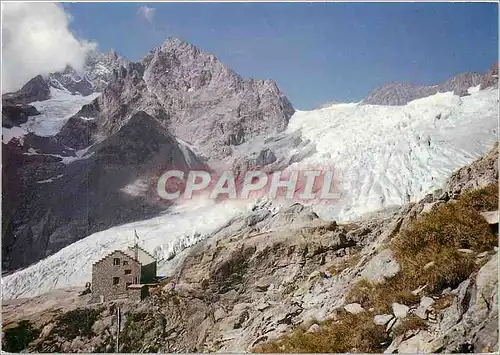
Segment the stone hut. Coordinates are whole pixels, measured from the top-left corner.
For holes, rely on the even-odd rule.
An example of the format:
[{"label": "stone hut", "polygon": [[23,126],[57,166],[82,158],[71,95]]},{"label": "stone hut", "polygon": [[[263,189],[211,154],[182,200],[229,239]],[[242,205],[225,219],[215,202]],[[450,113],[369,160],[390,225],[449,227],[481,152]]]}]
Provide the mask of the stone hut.
[{"label": "stone hut", "polygon": [[93,264],[92,273],[92,293],[91,302],[102,302],[119,299],[140,300],[148,296],[148,287],[156,283],[156,261],[152,255],[136,245],[125,250],[116,250],[112,252]]}]

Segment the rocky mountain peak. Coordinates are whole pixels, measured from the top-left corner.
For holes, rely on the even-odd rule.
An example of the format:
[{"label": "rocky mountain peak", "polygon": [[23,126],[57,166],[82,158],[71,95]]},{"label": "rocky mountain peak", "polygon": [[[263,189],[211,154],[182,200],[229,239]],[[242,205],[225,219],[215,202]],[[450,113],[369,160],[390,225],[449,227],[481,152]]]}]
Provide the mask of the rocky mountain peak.
[{"label": "rocky mountain peak", "polygon": [[200,50],[197,47],[187,42],[175,37],[168,37],[165,41],[159,48],[160,48],[165,51],[170,51],[174,50],[181,51],[191,51],[198,52],[199,54]]},{"label": "rocky mountain peak", "polygon": [[[48,81],[38,76],[24,90],[39,86],[50,93],[49,84],[74,93],[101,92],[99,96],[71,117],[55,136],[46,137],[22,149],[32,148],[38,153],[24,156],[22,151],[13,153],[12,161],[18,157],[33,159],[8,177],[12,182],[20,179],[14,174],[20,174],[27,179],[20,184],[30,197],[35,189],[39,197],[26,202],[19,191],[13,188],[12,201],[21,201],[19,205],[5,206],[8,236],[4,238],[5,268],[14,269],[36,261],[83,237],[126,221],[143,219],[155,214],[166,207],[157,201],[150,185],[161,169],[167,166],[187,168],[193,165],[197,167],[223,160],[229,167],[236,154],[235,147],[257,136],[268,136],[285,129],[294,109],[273,80],[243,79],[215,57],[177,39],[168,39],[163,45],[152,51],[140,62],[127,62],[115,52],[94,54],[90,56],[84,73],[78,73],[69,67],[65,72],[51,74]],[[41,171],[39,162],[40,158],[54,160]],[[273,160],[272,154],[266,154],[260,159]],[[21,219],[27,228],[13,222]],[[37,215],[31,211],[45,211]],[[24,216],[31,216],[30,220],[23,220]],[[34,101],[32,94],[27,102]],[[196,154],[187,147],[196,149]]]},{"label": "rocky mountain peak", "polygon": [[491,87],[498,87],[498,62],[495,62],[490,69],[481,79],[480,90],[485,89]]},{"label": "rocky mountain peak", "polygon": [[116,50],[112,49],[111,50],[109,53],[109,55],[112,59],[117,60],[121,57]]},{"label": "rocky mountain peak", "polygon": [[13,93],[4,94],[2,97],[3,101],[8,102],[14,104],[27,104],[31,102],[47,100],[50,96],[50,89],[48,84],[42,76],[38,75],[29,81],[19,90]]},{"label": "rocky mountain peak", "polygon": [[114,76],[113,71],[127,65],[128,61],[113,50],[105,53],[96,51],[91,52],[87,55],[83,71],[79,72],[69,66],[62,72],[51,73],[48,78],[49,84],[58,89],[69,91],[74,94],[79,94],[86,96],[96,92],[101,92],[113,80]]},{"label": "rocky mountain peak", "polygon": [[224,89],[220,83],[234,87],[241,79],[239,76],[217,59],[214,55],[203,52],[193,45],[176,38],[169,38],[164,42],[162,46],[158,47],[145,57],[142,61],[146,69],[145,78],[146,82],[150,81],[152,85],[157,86],[153,81],[160,77],[164,79],[160,84],[162,86],[169,86],[176,90],[186,91],[190,89],[195,90],[203,86],[210,86],[217,89]]},{"label": "rocky mountain peak", "polygon": [[395,106],[404,105],[413,100],[426,97],[441,92],[452,92],[456,95],[463,96],[467,96],[469,88],[479,85],[483,77],[479,73],[473,72],[465,72],[453,76],[441,83],[436,85],[420,86],[409,83],[392,82],[385,84],[369,93],[362,101],[363,104],[380,105],[386,105]]},{"label": "rocky mountain peak", "polygon": [[[151,51],[139,63],[127,63],[113,70],[113,78],[97,101],[98,110],[92,113],[98,119],[97,129],[93,134],[97,137],[106,136],[115,132],[137,111],[143,111],[160,121],[172,134],[198,147],[206,159],[216,159],[232,155],[233,150],[232,146],[240,144],[254,136],[279,132],[285,129],[294,109],[273,80],[243,79],[211,54],[205,53],[194,46],[175,38],[169,38],[163,45]],[[70,120],[61,133],[75,131],[70,127],[74,120]],[[88,145],[89,141],[85,140],[78,148]]]},{"label": "rocky mountain peak", "polygon": [[123,56],[119,54],[116,50],[113,49],[108,52],[99,52],[95,51],[91,52],[87,55],[86,62],[86,66],[91,68],[99,64],[109,67],[115,68],[121,65],[125,65],[129,62]]},{"label": "rocky mountain peak", "polygon": [[440,85],[439,90],[441,92],[446,92],[453,91],[456,95],[463,96],[468,96],[468,88],[479,85],[481,78],[481,74],[474,72],[467,72],[463,73],[460,73],[450,78]]}]

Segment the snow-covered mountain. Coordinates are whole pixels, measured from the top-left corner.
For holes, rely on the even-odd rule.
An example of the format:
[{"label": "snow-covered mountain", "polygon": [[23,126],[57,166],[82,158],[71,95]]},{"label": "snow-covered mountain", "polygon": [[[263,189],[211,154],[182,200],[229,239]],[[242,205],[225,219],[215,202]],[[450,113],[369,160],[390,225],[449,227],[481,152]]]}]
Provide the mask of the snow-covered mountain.
[{"label": "snow-covered mountain", "polygon": [[[29,265],[90,234],[119,224],[148,218],[168,208],[155,194],[156,188],[153,183],[159,172],[167,166],[205,168],[205,160],[229,157],[233,147],[259,134],[268,134],[284,130],[294,109],[272,80],[244,80],[212,55],[202,52],[186,42],[171,38],[147,55],[141,62],[120,64],[120,68],[102,72],[109,75],[109,83],[98,97],[84,105],[75,112],[72,102],[93,97],[82,90],[69,87],[89,80],[91,73],[100,73],[101,65],[108,63],[101,58],[90,64],[94,70],[82,77],[62,73],[58,79],[69,79],[54,90],[54,84],[40,78],[7,98],[16,106],[15,99],[20,96],[29,104],[31,94],[44,93],[35,100],[43,100],[43,104],[31,103],[41,108],[41,114],[5,131],[4,140],[11,144],[4,149],[4,161],[12,162],[3,169],[10,188],[4,204],[3,267],[11,270]],[[56,99],[68,94],[75,94],[66,107],[57,112],[61,102]],[[202,159],[188,148],[194,143],[198,151],[204,152]],[[112,64],[121,62],[116,56],[109,57]],[[22,137],[21,141],[9,139],[15,136]]]},{"label": "snow-covered mountain", "polygon": [[317,203],[312,207],[321,218],[345,221],[382,208],[417,200],[441,185],[453,170],[471,162],[489,150],[497,137],[498,98],[497,73],[494,68],[484,76],[461,74],[416,99],[403,90],[403,97],[393,102],[391,89],[378,94],[359,103],[337,104],[311,111],[295,111],[273,80],[243,79],[214,57],[178,39],[170,39],[136,63],[129,63],[115,53],[89,56],[86,72],[78,75],[70,68],[47,78],[36,77],[18,92],[2,97],[10,107],[20,108],[35,115],[11,121],[3,130],[3,216],[2,227],[3,267],[9,270],[24,268],[4,278],[4,298],[33,295],[56,288],[83,284],[90,279],[90,265],[110,249],[127,245],[135,227],[142,236],[144,247],[164,260],[162,271],[169,272],[168,259],[177,251],[207,237],[255,207],[256,201],[213,203],[200,198],[180,205],[164,205],[155,194],[155,177],[162,168],[173,165],[186,169],[205,167],[215,170],[230,167],[239,172],[259,167],[268,172],[315,167],[335,167],[335,180],[342,197],[335,203]]},{"label": "snow-covered mountain", "polygon": [[26,122],[10,128],[3,128],[2,133],[2,139],[3,143],[7,143],[13,138],[23,140],[24,136],[30,132],[40,136],[52,136],[58,133],[66,122],[72,116],[84,105],[89,103],[100,94],[96,92],[86,96],[72,94],[65,90],[56,89],[50,86],[49,91],[50,98],[42,101],[35,101],[30,103],[33,107],[37,109],[40,114],[28,117]]},{"label": "snow-covered mountain", "polygon": [[117,70],[122,66],[126,66],[128,61],[118,54],[115,50],[106,53],[98,52],[90,52],[87,56],[83,70],[79,72],[68,66],[64,71],[49,74],[46,80],[52,87],[69,92],[73,94],[79,94],[85,96],[90,95],[95,92],[101,92],[113,80]]},{"label": "snow-covered mountain", "polygon": [[[348,220],[393,205],[399,205],[422,198],[426,194],[441,186],[454,170],[471,162],[488,151],[497,139],[498,89],[491,88],[486,90],[471,89],[470,96],[460,97],[451,93],[439,93],[429,97],[413,101],[403,106],[377,106],[353,104],[337,104],[324,109],[297,112],[292,118],[285,134],[295,138],[298,134],[315,146],[314,153],[308,155],[302,162],[291,164],[289,168],[294,169],[303,164],[317,166],[332,164],[338,173],[337,179],[343,194],[341,200],[333,205],[313,205],[314,210],[325,219]],[[248,215],[255,201],[242,202],[228,201],[220,205],[204,200],[194,200],[191,204],[178,206],[167,214],[143,221],[126,224],[93,234],[68,246],[38,263],[4,278],[4,298],[32,296],[58,288],[83,285],[90,280],[92,263],[102,257],[108,250],[122,248],[130,244],[134,228],[140,234],[142,246],[159,257],[161,271],[167,274],[172,271],[168,260],[174,253],[208,236],[237,217]],[[289,146],[289,154],[294,155],[296,149]],[[299,149],[310,149],[307,145]]]}]

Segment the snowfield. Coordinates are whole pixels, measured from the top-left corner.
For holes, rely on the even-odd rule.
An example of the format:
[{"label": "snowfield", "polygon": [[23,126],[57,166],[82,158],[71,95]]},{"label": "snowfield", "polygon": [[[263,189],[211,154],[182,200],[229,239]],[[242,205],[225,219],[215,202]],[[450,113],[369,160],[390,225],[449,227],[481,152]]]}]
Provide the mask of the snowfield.
[{"label": "snowfield", "polygon": [[491,149],[498,136],[498,89],[478,91],[473,88],[470,96],[459,97],[451,93],[441,93],[413,101],[404,106],[381,106],[350,104],[338,104],[318,110],[297,112],[290,120],[288,132],[300,131],[303,138],[308,139],[315,144],[317,152],[292,168],[302,164],[333,165],[342,197],[335,205],[316,205],[315,210],[320,217],[345,221],[382,208],[418,200],[442,185],[454,170],[475,160]]},{"label": "snowfield", "polygon": [[[88,150],[93,147],[92,146],[92,145],[88,147],[80,150],[74,151],[75,156],[64,156],[57,154],[50,154],[46,153],[40,155],[52,156],[57,157],[63,159],[60,161],[64,164],[69,164],[75,161],[80,160],[88,159],[89,158],[95,154],[94,152],[87,154]],[[39,153],[32,148],[28,148],[28,152],[22,154],[27,155],[39,155]]]},{"label": "snowfield", "polygon": [[74,95],[67,91],[55,89],[51,87],[51,98],[48,100],[29,103],[32,105],[41,113],[41,115],[30,117],[25,126],[34,133],[41,136],[51,136],[57,134],[68,120],[72,116],[80,110],[82,106],[89,103],[101,94],[99,93],[94,93],[88,96]]},{"label": "snowfield", "polygon": [[50,89],[51,95],[50,99],[43,101],[36,101],[29,104],[33,106],[40,112],[40,115],[29,117],[27,122],[17,127],[9,128],[2,128],[3,143],[8,143],[11,139],[15,137],[20,139],[29,132],[33,133],[40,136],[52,136],[58,133],[71,116],[78,112],[82,106],[89,103],[94,99],[99,96],[99,92],[87,96],[73,95],[68,91],[56,89],[52,87]]},{"label": "snowfield", "polygon": [[[298,111],[291,119],[286,133],[299,135],[315,144],[316,152],[291,169],[300,164],[335,167],[342,199],[334,205],[315,205],[316,212],[323,218],[345,221],[382,208],[417,200],[442,185],[454,170],[473,161],[488,151],[497,139],[498,113],[498,89],[479,91],[471,88],[469,96],[461,98],[450,93],[441,93],[411,102],[404,106],[376,106],[352,104],[336,104],[329,107],[310,111]],[[218,204],[200,199],[176,206],[168,213],[152,219],[126,224],[93,234],[67,247],[39,262],[2,279],[3,299],[35,296],[51,290],[72,286],[80,286],[91,280],[92,263],[114,250],[132,246],[135,228],[141,239],[140,245],[159,259],[159,274],[171,272],[167,260],[176,252],[197,242],[238,216],[245,215],[253,202],[226,201]],[[124,192],[133,194],[140,192],[141,182],[137,181]],[[52,121],[52,135],[63,119]],[[42,130],[48,134],[50,130],[46,127]],[[290,154],[296,153],[291,147]]]}]

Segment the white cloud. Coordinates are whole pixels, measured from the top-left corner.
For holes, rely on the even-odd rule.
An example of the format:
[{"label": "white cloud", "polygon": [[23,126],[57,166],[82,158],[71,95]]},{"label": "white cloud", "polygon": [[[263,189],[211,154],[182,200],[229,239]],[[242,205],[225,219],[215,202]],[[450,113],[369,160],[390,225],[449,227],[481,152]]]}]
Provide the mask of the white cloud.
[{"label": "white cloud", "polygon": [[54,3],[32,3],[2,2],[2,48],[3,52],[2,61],[2,93],[17,90],[30,79],[39,74],[45,75],[51,72],[62,70],[69,64],[76,70],[81,70],[84,64],[86,52],[96,49],[96,44],[75,38],[69,29],[70,15],[60,6]]},{"label": "white cloud", "polygon": [[152,22],[153,19],[155,14],[156,9],[152,7],[145,6],[141,6],[138,10],[137,13],[142,17],[147,20],[147,21]]}]

